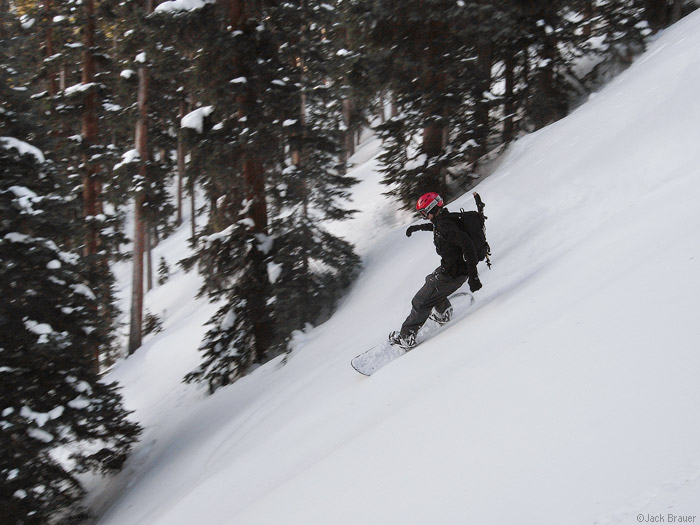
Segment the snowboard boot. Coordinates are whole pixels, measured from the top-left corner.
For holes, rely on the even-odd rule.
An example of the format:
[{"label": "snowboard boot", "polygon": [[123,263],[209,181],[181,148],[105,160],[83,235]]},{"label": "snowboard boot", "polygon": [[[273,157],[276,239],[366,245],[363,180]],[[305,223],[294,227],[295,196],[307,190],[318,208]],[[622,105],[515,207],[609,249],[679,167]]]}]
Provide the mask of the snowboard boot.
[{"label": "snowboard boot", "polygon": [[450,306],[442,313],[440,313],[434,308],[428,318],[434,321],[441,326],[445,324],[451,320],[453,312],[453,308]]},{"label": "snowboard boot", "polygon": [[416,346],[416,338],[415,334],[411,333],[407,334],[402,334],[398,331],[394,331],[389,334],[389,340],[390,344],[402,348],[407,351]]}]

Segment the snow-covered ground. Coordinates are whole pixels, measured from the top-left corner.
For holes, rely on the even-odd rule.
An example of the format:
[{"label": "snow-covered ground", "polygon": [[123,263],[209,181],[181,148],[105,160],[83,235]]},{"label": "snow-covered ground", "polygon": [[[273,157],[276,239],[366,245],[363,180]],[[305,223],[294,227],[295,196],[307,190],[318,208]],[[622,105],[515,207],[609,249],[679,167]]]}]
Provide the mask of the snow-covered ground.
[{"label": "snow-covered ground", "polygon": [[[368,379],[350,368],[349,359],[387,336],[408,314],[410,299],[438,262],[429,234],[403,235],[413,218],[382,197],[376,167],[377,141],[368,141],[355,157],[354,175],[361,179],[354,206],[364,211],[337,229],[356,242],[365,262],[365,270],[331,320],[299,337],[286,365],[278,358],[209,398],[201,388],[179,382],[198,363],[197,347],[215,307],[193,299],[199,278],[179,272],[148,296],[148,309],[158,314],[167,309],[164,332],[148,338],[143,348],[115,368],[108,378],[123,383],[125,400],[146,430],[124,472],[107,485],[95,484],[92,500],[104,525],[247,524],[552,524],[633,523],[688,518],[700,523],[700,124],[700,11],[667,30],[634,65],[567,118],[513,144],[495,173],[477,187],[487,205],[487,231],[493,254],[493,270],[481,269],[483,287],[468,315]],[[157,248],[173,264],[188,234],[186,229]],[[470,194],[449,205],[474,209]]]}]

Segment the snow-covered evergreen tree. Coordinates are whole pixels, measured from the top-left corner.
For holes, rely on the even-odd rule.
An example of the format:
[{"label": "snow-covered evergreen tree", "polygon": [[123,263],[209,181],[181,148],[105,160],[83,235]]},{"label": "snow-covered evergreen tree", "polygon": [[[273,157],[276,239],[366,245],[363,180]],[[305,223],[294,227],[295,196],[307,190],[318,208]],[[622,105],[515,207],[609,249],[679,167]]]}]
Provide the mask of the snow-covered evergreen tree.
[{"label": "snow-covered evergreen tree", "polygon": [[[199,266],[205,282],[200,294],[206,293],[211,301],[222,300],[223,304],[207,324],[211,327],[204,337],[200,349],[203,354],[203,360],[199,367],[185,377],[186,382],[207,382],[210,394],[220,387],[231,383],[247,372],[250,366],[256,363],[254,322],[247,300],[254,295],[265,297],[269,295],[269,291],[263,288],[265,281],[251,279],[244,274],[255,272],[254,267],[240,266],[242,262],[263,252],[255,237],[248,235],[245,216],[243,212],[237,221],[221,232],[200,238]],[[270,325],[270,336],[274,328]]]},{"label": "snow-covered evergreen tree", "polygon": [[341,205],[351,180],[344,175],[341,95],[335,85],[328,54],[337,52],[330,37],[334,25],[328,19],[337,13],[331,4],[311,2],[263,3],[243,12],[226,9],[226,2],[182,14],[164,23],[174,23],[181,32],[198,36],[189,52],[193,59],[193,82],[190,94],[200,105],[182,123],[190,129],[192,160],[189,170],[196,170],[210,201],[210,220],[199,242],[197,263],[206,280],[203,290],[211,298],[227,301],[210,323],[212,327],[201,346],[206,360],[187,380],[208,380],[211,390],[234,379],[250,367],[283,351],[292,331],[327,314],[341,290],[351,281],[359,262],[350,245],[320,229],[319,222],[328,219],[343,220],[348,214]]},{"label": "snow-covered evergreen tree", "polygon": [[0,294],[3,298],[0,308],[0,383],[2,391],[0,413],[0,477],[3,481],[0,490],[0,506],[4,520],[10,523],[51,523],[83,517],[85,512],[79,505],[83,490],[79,475],[90,470],[107,472],[120,468],[140,428],[129,420],[115,385],[106,385],[98,379],[95,350],[108,343],[96,312],[98,307],[97,297],[87,284],[87,267],[83,258],[69,247],[76,233],[70,212],[72,207],[56,165],[29,141],[37,137],[36,126],[24,112],[33,108],[25,93],[9,89],[4,69],[0,67]]}]

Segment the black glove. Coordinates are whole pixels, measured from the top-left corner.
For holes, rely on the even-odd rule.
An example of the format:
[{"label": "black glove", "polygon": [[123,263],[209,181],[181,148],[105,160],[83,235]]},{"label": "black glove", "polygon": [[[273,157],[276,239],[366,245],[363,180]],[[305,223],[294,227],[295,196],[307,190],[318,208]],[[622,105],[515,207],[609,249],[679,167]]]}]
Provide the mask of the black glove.
[{"label": "black glove", "polygon": [[417,231],[421,230],[421,229],[420,225],[414,225],[409,227],[408,227],[406,231],[406,236],[410,238],[411,234]]},{"label": "black glove", "polygon": [[481,289],[482,285],[479,279],[478,275],[473,275],[468,278],[469,287],[471,292],[475,292]]},{"label": "black glove", "polygon": [[477,290],[481,290],[481,282],[479,279],[479,272],[476,268],[476,265],[474,265],[469,267],[469,288],[472,292],[476,292]]}]

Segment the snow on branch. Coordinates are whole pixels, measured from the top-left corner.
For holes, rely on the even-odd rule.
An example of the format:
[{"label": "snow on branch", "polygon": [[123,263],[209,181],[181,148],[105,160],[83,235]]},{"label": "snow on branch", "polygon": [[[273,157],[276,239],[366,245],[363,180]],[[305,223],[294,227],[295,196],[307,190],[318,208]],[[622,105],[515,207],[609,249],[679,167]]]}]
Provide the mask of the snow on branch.
[{"label": "snow on branch", "polygon": [[42,152],[38,148],[18,139],[11,137],[0,137],[0,147],[7,149],[15,149],[21,154],[19,155],[29,154],[33,155],[39,163],[45,162],[45,158]]},{"label": "snow on branch", "polygon": [[195,129],[198,133],[202,133],[203,129],[203,124],[204,118],[210,115],[214,111],[214,106],[206,106],[197,109],[184,116],[181,120],[181,127]]},{"label": "snow on branch", "polygon": [[133,163],[140,162],[141,159],[137,149],[131,149],[122,155],[122,160],[113,167],[115,171],[126,165]]},{"label": "snow on branch", "polygon": [[176,14],[185,11],[192,11],[203,7],[204,5],[215,2],[215,0],[170,0],[165,2],[164,2],[157,6],[154,11],[156,13],[169,13]]}]

